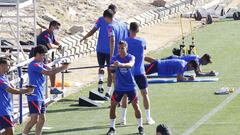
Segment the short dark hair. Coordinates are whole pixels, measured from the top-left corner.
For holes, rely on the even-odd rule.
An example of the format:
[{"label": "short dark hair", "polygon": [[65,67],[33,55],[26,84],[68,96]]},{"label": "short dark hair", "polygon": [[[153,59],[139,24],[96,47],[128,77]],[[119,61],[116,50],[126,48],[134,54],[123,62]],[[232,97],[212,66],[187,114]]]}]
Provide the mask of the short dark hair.
[{"label": "short dark hair", "polygon": [[118,43],[120,44],[118,45],[123,44],[128,48],[128,43],[126,41],[122,40]]},{"label": "short dark hair", "polygon": [[163,135],[171,135],[171,132],[168,127],[164,124],[159,124],[156,129],[156,132],[158,132],[162,134]]},{"label": "short dark hair", "polygon": [[187,63],[191,64],[194,69],[194,70],[198,70],[199,66],[198,62],[196,60],[192,60]]},{"label": "short dark hair", "polygon": [[110,9],[108,9],[104,11],[103,15],[104,17],[113,18],[114,14],[114,12]]},{"label": "short dark hair", "polygon": [[208,54],[204,54],[202,57],[207,60],[208,63],[212,63],[211,58],[212,57]]},{"label": "short dark hair", "polygon": [[111,9],[112,10],[115,15],[117,11],[117,9],[116,5],[112,4],[111,3],[108,7],[108,9]]},{"label": "short dark hair", "polygon": [[34,55],[35,57],[37,53],[42,54],[47,53],[48,50],[46,46],[42,45],[37,45],[34,49]]},{"label": "short dark hair", "polygon": [[61,25],[58,21],[54,20],[50,22],[49,27],[50,28],[52,26],[61,26]]},{"label": "short dark hair", "polygon": [[130,25],[130,31],[137,32],[139,31],[139,26],[137,22],[131,22]]},{"label": "short dark hair", "polygon": [[10,62],[9,58],[5,57],[0,57],[0,64],[8,64],[6,63]]}]

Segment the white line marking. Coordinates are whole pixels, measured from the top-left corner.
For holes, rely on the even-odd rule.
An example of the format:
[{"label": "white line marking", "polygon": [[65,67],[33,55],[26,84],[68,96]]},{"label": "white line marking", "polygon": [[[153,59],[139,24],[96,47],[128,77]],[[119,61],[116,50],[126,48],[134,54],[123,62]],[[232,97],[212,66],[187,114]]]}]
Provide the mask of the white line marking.
[{"label": "white line marking", "polygon": [[216,107],[208,113],[205,115],[191,127],[185,131],[182,135],[190,135],[192,133],[203,124],[207,121],[208,121],[209,118],[214,115],[219,111],[222,109],[229,103],[240,93],[240,89],[237,90],[237,91],[233,93],[229,96],[222,102]]}]

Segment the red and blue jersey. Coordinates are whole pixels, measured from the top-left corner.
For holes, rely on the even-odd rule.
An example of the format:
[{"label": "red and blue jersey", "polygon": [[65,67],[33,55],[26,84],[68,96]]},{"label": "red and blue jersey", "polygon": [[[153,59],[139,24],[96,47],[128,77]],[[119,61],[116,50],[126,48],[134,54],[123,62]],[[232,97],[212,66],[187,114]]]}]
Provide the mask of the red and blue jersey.
[{"label": "red and blue jersey", "polygon": [[173,59],[169,60],[158,60],[157,64],[158,70],[158,75],[163,76],[177,75],[178,74],[183,75],[186,70],[187,72],[187,62],[183,60]]},{"label": "red and blue jersey", "polygon": [[12,106],[13,108],[12,103],[12,94],[6,91],[7,88],[10,87],[10,83],[7,77],[8,76],[2,75],[0,75],[0,116],[4,116],[7,115],[11,116],[13,113]]},{"label": "red and blue jersey", "polygon": [[97,47],[97,52],[106,53],[104,54],[109,54],[110,52],[110,41],[108,35],[108,24],[104,18],[103,16],[101,17],[99,17],[95,24],[95,28],[99,29],[99,33],[98,38],[97,45],[96,49]]},{"label": "red and blue jersey", "polygon": [[51,44],[52,44],[56,42],[55,37],[53,33],[48,31],[49,30],[46,30],[42,32],[37,38],[37,45],[42,45],[46,46],[49,51],[50,48],[46,45],[50,43]]},{"label": "red and blue jersey", "polygon": [[113,55],[117,55],[118,53],[118,46],[120,41],[126,39],[129,35],[128,27],[126,23],[122,22],[113,21],[110,25],[109,23],[108,30],[108,35],[109,37],[113,37],[115,42],[114,47],[114,51]]},{"label": "red and blue jersey", "polygon": [[133,69],[134,75],[140,75],[145,74],[144,63],[144,51],[146,48],[146,43],[144,39],[142,38],[137,37],[133,38],[129,37],[126,39],[125,39],[128,44],[128,53],[134,56],[135,58],[135,63]]},{"label": "red and blue jersey", "polygon": [[28,65],[28,71],[29,83],[30,85],[34,85],[37,87],[34,90],[33,95],[28,95],[27,97],[28,101],[44,101],[45,97],[44,96],[44,88],[45,78],[43,74],[41,72],[44,70],[46,70],[46,66],[41,62],[38,62],[34,60]]},{"label": "red and blue jersey", "polygon": [[[115,80],[115,91],[134,91],[135,89],[135,83],[134,76],[132,70],[132,68],[126,68],[120,67],[116,67],[115,70],[115,75],[116,73]],[[130,61],[134,61],[135,57],[133,55],[129,54],[126,54],[128,55],[123,58],[121,58],[120,55],[113,56],[110,63],[113,64],[115,60],[116,61],[119,61],[121,63],[129,63]]]}]

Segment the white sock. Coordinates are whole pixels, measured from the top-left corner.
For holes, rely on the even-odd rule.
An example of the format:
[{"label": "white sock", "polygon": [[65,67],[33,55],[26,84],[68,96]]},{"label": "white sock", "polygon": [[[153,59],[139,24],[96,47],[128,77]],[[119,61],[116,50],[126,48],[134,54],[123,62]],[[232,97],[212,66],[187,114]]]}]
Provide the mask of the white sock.
[{"label": "white sock", "polygon": [[126,118],[127,108],[121,108],[122,110],[121,117],[121,121],[126,121]]},{"label": "white sock", "polygon": [[107,86],[107,90],[106,90],[109,95],[111,94],[112,87]]},{"label": "white sock", "polygon": [[102,81],[104,80],[104,74],[99,74],[99,80]]},{"label": "white sock", "polygon": [[151,119],[150,109],[145,109],[146,117],[147,120]]},{"label": "white sock", "polygon": [[138,118],[137,121],[138,127],[142,126],[141,127],[143,126],[142,119],[143,118]]},{"label": "white sock", "polygon": [[115,129],[115,119],[110,119],[110,127],[111,127]]}]

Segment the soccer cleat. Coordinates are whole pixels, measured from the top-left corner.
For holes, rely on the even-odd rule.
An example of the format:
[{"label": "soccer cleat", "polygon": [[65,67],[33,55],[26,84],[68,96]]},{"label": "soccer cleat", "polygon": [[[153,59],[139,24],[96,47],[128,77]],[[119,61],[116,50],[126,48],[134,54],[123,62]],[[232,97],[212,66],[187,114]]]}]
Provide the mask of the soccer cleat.
[{"label": "soccer cleat", "polygon": [[126,124],[126,120],[121,120],[120,122],[120,126],[125,126]]},{"label": "soccer cleat", "polygon": [[112,135],[116,134],[116,132],[114,128],[112,127],[110,127],[109,132],[108,130],[107,135]]},{"label": "soccer cleat", "polygon": [[57,89],[58,88],[54,88],[50,90],[50,94],[62,94],[63,92]]},{"label": "soccer cleat", "polygon": [[155,121],[151,118],[149,119],[147,119],[146,124],[149,125],[155,124]]},{"label": "soccer cleat", "polygon": [[139,135],[144,135],[144,128],[140,126],[139,128],[138,126]]}]

